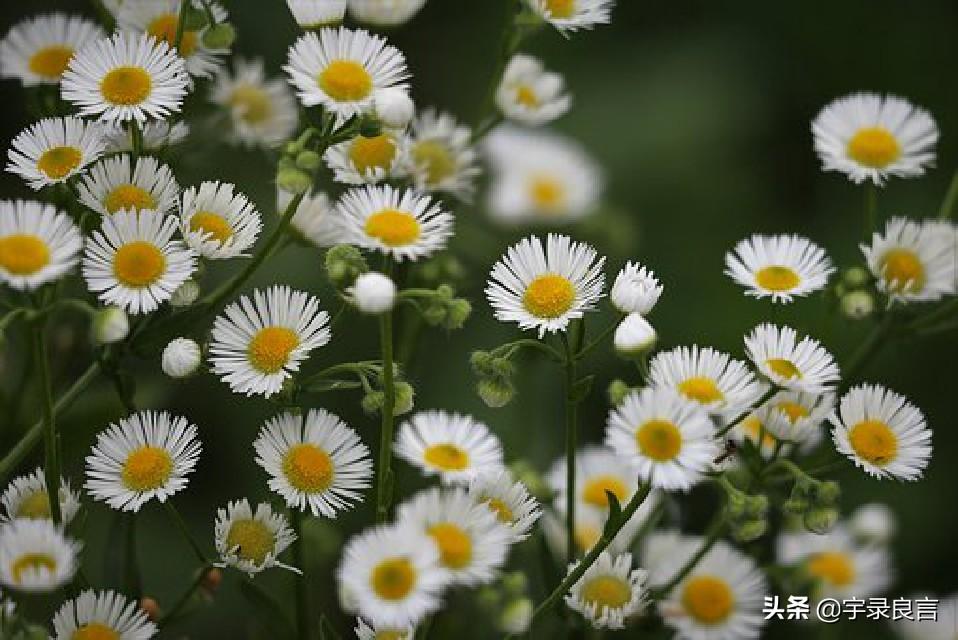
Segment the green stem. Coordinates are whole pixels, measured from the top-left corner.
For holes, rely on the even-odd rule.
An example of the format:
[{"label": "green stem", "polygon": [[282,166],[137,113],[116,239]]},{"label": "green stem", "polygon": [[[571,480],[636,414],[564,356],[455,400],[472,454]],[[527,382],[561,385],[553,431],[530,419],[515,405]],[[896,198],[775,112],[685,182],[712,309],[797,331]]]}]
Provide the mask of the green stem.
[{"label": "green stem", "polygon": [[143,153],[144,142],[143,141],[143,132],[137,120],[131,119],[129,124],[131,137],[132,155],[135,162]]},{"label": "green stem", "polygon": [[185,521],[173,505],[169,499],[162,503],[168,515],[185,540],[186,540],[199,561],[204,565],[211,564],[211,562],[206,555],[191,533]]},{"label": "green stem", "polygon": [[956,171],[951,181],[938,213],[939,219],[948,219],[954,217],[958,208],[958,179],[958,171]]},{"label": "green stem", "polygon": [[868,362],[875,356],[885,343],[885,336],[893,324],[894,314],[889,310],[859,346],[850,358],[844,368],[842,388],[847,388]]},{"label": "green stem", "polygon": [[197,573],[187,590],[179,597],[170,610],[162,615],[156,624],[161,628],[165,627],[178,616],[183,609],[189,602],[195,593],[200,587],[209,571],[215,567],[209,564],[205,564]]},{"label": "green stem", "polygon": [[759,400],[756,404],[738,415],[725,426],[716,432],[716,438],[722,437],[748,417],[755,409],[760,407],[773,397],[779,390],[774,384]]},{"label": "green stem", "polygon": [[877,226],[877,219],[878,215],[877,208],[877,188],[873,183],[869,182],[864,185],[864,200],[863,209],[864,219],[863,234],[865,241],[869,241]]},{"label": "green stem", "polygon": [[517,19],[522,9],[521,0],[510,0],[506,12],[506,19],[501,38],[497,60],[478,114],[475,123],[473,139],[477,140],[487,133],[496,123],[498,119],[493,109],[496,95],[507,64],[521,43],[524,35]]},{"label": "green stem", "polygon": [[180,55],[179,51],[185,31],[185,20],[190,7],[190,0],[181,0],[178,16],[177,26],[174,39],[173,48],[177,50],[177,55]]},{"label": "green stem", "polygon": [[533,339],[522,339],[499,346],[492,351],[497,355],[501,355],[507,358],[511,358],[517,351],[523,348],[529,348],[541,351],[557,362],[564,362],[565,358],[554,349],[543,342]]},{"label": "green stem", "polygon": [[136,527],[136,518],[134,513],[125,514],[126,538],[125,542],[124,577],[124,584],[126,593],[139,597],[142,593],[142,582],[137,558]]},{"label": "green stem", "polygon": [[697,551],[666,584],[655,590],[656,597],[663,597],[670,593],[680,582],[686,578],[702,559],[711,549],[720,537],[725,527],[726,523],[723,514],[718,514],[713,520],[706,533],[703,541],[700,547]]},{"label": "green stem", "polygon": [[[391,465],[392,443],[394,420],[395,396],[393,338],[393,311],[389,310],[380,315],[380,339],[382,366],[382,380],[384,399],[381,414],[381,427],[379,461],[377,469],[377,507],[376,514],[377,522],[384,522],[388,519],[392,494],[393,479]],[[391,276],[392,266],[387,256],[384,270],[387,276]]]},{"label": "green stem", "polygon": [[59,498],[60,476],[61,478],[56,425],[52,398],[47,351],[44,336],[44,323],[39,323],[33,326],[33,339],[34,355],[39,377],[41,416],[45,454],[44,472],[52,519],[55,524],[61,524],[61,512]]},{"label": "green stem", "polygon": [[297,537],[293,544],[293,555],[296,566],[302,571],[302,575],[295,577],[297,626],[299,640],[308,640],[312,637],[311,628],[312,616],[310,610],[309,588],[303,531],[304,513],[294,507],[291,511],[292,524]]},{"label": "green stem", "polygon": [[565,448],[567,471],[566,531],[567,535],[567,553],[569,563],[574,562],[576,555],[575,530],[576,516],[575,512],[576,504],[576,460],[577,438],[577,416],[578,402],[574,394],[574,388],[576,377],[576,361],[573,349],[567,335],[563,332],[562,337],[565,353],[565,381],[566,403],[565,411],[566,417],[566,437]]},{"label": "green stem", "polygon": [[599,334],[576,354],[576,358],[581,359],[596,347],[602,343],[607,337],[615,331],[619,323],[617,321],[612,323]]}]

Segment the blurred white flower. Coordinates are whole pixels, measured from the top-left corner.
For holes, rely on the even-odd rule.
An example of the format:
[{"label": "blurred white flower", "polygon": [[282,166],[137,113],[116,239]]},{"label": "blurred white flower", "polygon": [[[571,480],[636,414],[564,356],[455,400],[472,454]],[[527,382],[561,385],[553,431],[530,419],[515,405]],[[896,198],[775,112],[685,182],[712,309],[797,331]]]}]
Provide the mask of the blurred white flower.
[{"label": "blurred white flower", "polygon": [[397,291],[395,283],[386,275],[376,272],[369,272],[358,276],[353,286],[346,291],[356,306],[361,312],[374,315],[383,313],[393,308],[396,299]]}]

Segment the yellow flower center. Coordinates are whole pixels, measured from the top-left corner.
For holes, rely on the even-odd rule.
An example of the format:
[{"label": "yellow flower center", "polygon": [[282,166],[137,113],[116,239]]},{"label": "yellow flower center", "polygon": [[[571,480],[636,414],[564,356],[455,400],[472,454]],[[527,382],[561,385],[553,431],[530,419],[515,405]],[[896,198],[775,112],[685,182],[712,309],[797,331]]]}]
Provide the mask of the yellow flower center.
[{"label": "yellow flower center", "polygon": [[[158,40],[166,42],[171,48],[174,48],[178,24],[178,14],[164,14],[154,19],[147,27],[147,32]],[[185,30],[182,34],[179,50],[183,58],[191,56],[195,52],[198,39],[197,32],[189,30]]]},{"label": "yellow flower center", "polygon": [[107,73],[101,82],[100,90],[106,101],[112,104],[128,106],[140,104],[150,95],[152,87],[152,80],[148,72],[139,67],[129,66],[122,66],[114,69]]},{"label": "yellow flower center", "polygon": [[390,630],[382,630],[377,632],[375,636],[374,635],[375,640],[404,640],[408,637],[406,631]]},{"label": "yellow flower center", "polygon": [[867,419],[853,426],[850,430],[848,435],[851,446],[859,457],[877,466],[884,466],[895,459],[898,448],[898,438],[888,425],[881,421],[873,419]]},{"label": "yellow flower center", "polygon": [[37,236],[25,234],[15,234],[0,239],[0,267],[14,275],[26,276],[38,272],[50,262],[50,251],[46,243]]},{"label": "yellow flower center", "polygon": [[392,164],[396,155],[397,149],[394,139],[388,133],[372,137],[357,136],[350,146],[349,151],[349,158],[356,169],[361,175],[365,175],[368,171],[378,169],[388,171]]},{"label": "yellow flower center", "polygon": [[109,627],[99,623],[91,623],[80,627],[71,635],[71,640],[120,640],[121,636],[117,631]]},{"label": "yellow flower center", "polygon": [[52,45],[39,50],[31,56],[28,62],[28,67],[30,71],[36,74],[52,80],[59,79],[67,67],[74,51],[71,47],[60,45]]},{"label": "yellow flower center", "polygon": [[792,269],[788,267],[773,265],[761,269],[755,274],[756,282],[762,288],[768,290],[778,292],[790,291],[799,285],[801,281],[800,276]]},{"label": "yellow flower center", "polygon": [[365,224],[365,231],[368,236],[378,239],[384,244],[390,247],[400,247],[414,243],[420,236],[420,225],[413,215],[407,212],[394,209],[384,209],[369,216]]},{"label": "yellow flower center", "polygon": [[427,185],[435,186],[455,174],[456,170],[456,162],[454,156],[446,145],[434,140],[423,140],[414,146],[411,153],[415,165],[425,173]]},{"label": "yellow flower center", "polygon": [[128,455],[121,472],[121,476],[124,486],[132,491],[143,492],[157,489],[165,484],[169,478],[173,469],[173,461],[170,455],[164,448],[147,445],[136,449]]},{"label": "yellow flower center", "polygon": [[227,548],[232,549],[236,548],[236,553],[240,558],[250,561],[256,565],[261,565],[269,554],[275,549],[275,538],[273,532],[263,522],[253,519],[236,520],[231,526],[227,535]]},{"label": "yellow flower center", "polygon": [[512,524],[515,519],[513,512],[509,506],[502,500],[497,498],[488,497],[482,501],[495,513],[499,522],[506,524]]},{"label": "yellow flower center", "polygon": [[594,605],[600,612],[603,608],[612,609],[617,609],[622,607],[630,601],[632,596],[632,590],[630,584],[615,576],[600,576],[591,580],[582,587],[581,597],[587,604]]},{"label": "yellow flower center", "polygon": [[789,360],[780,358],[773,358],[766,360],[766,364],[773,373],[785,379],[801,378],[802,374],[795,364]]},{"label": "yellow flower center", "polygon": [[545,2],[547,10],[553,18],[566,19],[571,18],[575,12],[575,0],[546,0]]},{"label": "yellow flower center", "polygon": [[68,175],[79,166],[82,158],[82,153],[80,149],[70,146],[59,146],[48,149],[41,155],[37,163],[37,168],[49,178],[53,180],[58,180],[63,178]]},{"label": "yellow flower center", "polygon": [[114,274],[121,283],[129,287],[140,288],[149,286],[156,282],[165,271],[166,259],[162,252],[154,245],[145,241],[134,241],[120,247],[115,253],[113,266]]},{"label": "yellow flower center", "polygon": [[319,74],[318,85],[329,97],[338,102],[351,102],[365,99],[371,93],[373,84],[371,74],[360,64],[351,60],[334,60]]},{"label": "yellow flower center", "polygon": [[23,498],[17,509],[16,517],[20,518],[35,519],[49,519],[51,516],[50,502],[46,491],[37,491],[28,496]]},{"label": "yellow flower center", "polygon": [[806,565],[807,572],[816,578],[838,587],[849,586],[855,579],[855,569],[853,564],[846,554],[839,552],[822,552],[809,559]]},{"label": "yellow flower center", "polygon": [[530,197],[534,205],[543,212],[553,212],[561,207],[565,201],[566,191],[564,185],[557,180],[544,176],[540,176],[532,179],[529,184],[529,191]]},{"label": "yellow flower center", "polygon": [[15,584],[20,584],[23,578],[23,574],[30,570],[55,572],[57,566],[55,558],[50,555],[41,553],[27,553],[15,560],[11,567],[11,573]]},{"label": "yellow flower center", "polygon": [[923,289],[925,282],[925,269],[918,256],[912,251],[905,249],[891,249],[884,254],[880,260],[881,272],[891,291],[899,293],[917,293]]},{"label": "yellow flower center", "polygon": [[803,418],[808,417],[810,414],[809,410],[805,407],[798,403],[789,401],[784,401],[777,404],[776,408],[787,416],[790,422],[794,424],[800,419]]},{"label": "yellow flower center", "polygon": [[599,540],[601,532],[600,530],[589,525],[581,524],[577,524],[574,533],[575,542],[581,552],[587,552],[592,549]]},{"label": "yellow flower center", "polygon": [[[762,424],[758,417],[753,414],[743,420],[741,424],[741,429],[752,442],[758,444],[759,438],[762,433]],[[777,443],[777,439],[766,431],[760,445],[762,447],[774,447]]]},{"label": "yellow flower center", "polygon": [[557,274],[546,274],[535,278],[527,287],[522,300],[524,308],[537,318],[544,318],[551,319],[560,317],[571,309],[575,300],[576,292],[572,283],[566,278]]},{"label": "yellow flower center", "polygon": [[139,211],[156,209],[157,202],[150,192],[134,184],[127,183],[119,185],[107,194],[104,200],[104,205],[107,211],[112,214],[122,209]]},{"label": "yellow flower center", "polygon": [[704,404],[708,404],[724,400],[724,395],[713,379],[702,376],[696,376],[687,379],[678,384],[678,390],[688,398]]},{"label": "yellow flower center", "polygon": [[223,244],[234,235],[232,227],[225,217],[210,211],[199,211],[190,218],[190,230],[196,232],[200,232]]},{"label": "yellow flower center", "polygon": [[582,491],[582,499],[587,503],[600,508],[607,508],[609,505],[608,497],[605,492],[610,492],[618,499],[620,503],[624,503],[628,497],[628,489],[625,483],[615,476],[609,475],[598,475],[585,482]]},{"label": "yellow flower center", "polygon": [[449,522],[433,525],[428,529],[428,533],[434,540],[438,546],[442,563],[446,567],[452,569],[461,569],[468,566],[472,557],[472,543],[470,537],[458,526]]},{"label": "yellow flower center", "polygon": [[888,130],[882,127],[867,127],[856,132],[848,142],[847,149],[848,155],[857,162],[868,167],[879,169],[886,167],[898,158],[901,151],[898,141]]},{"label": "yellow flower center", "polygon": [[326,490],[331,486],[334,476],[334,466],[330,455],[313,444],[304,443],[293,446],[284,456],[282,466],[285,476],[294,488],[305,493],[320,493]]},{"label": "yellow flower center", "polygon": [[723,621],[732,613],[734,606],[734,595],[726,580],[713,576],[701,575],[688,580],[683,590],[682,601],[685,610],[697,621],[704,624],[717,624]]},{"label": "yellow flower center", "polygon": [[416,571],[412,564],[405,558],[391,558],[382,561],[374,568],[370,580],[373,591],[382,599],[394,601],[403,599],[411,592],[415,585],[417,577]]},{"label": "yellow flower center", "polygon": [[531,108],[537,108],[540,104],[538,97],[532,88],[526,85],[520,85],[516,90],[516,100],[518,103]]},{"label": "yellow flower center", "polygon": [[256,370],[262,373],[269,374],[277,373],[285,367],[293,350],[299,345],[299,336],[290,328],[273,326],[261,329],[256,333],[250,342],[248,353],[250,362]]},{"label": "yellow flower center", "polygon": [[425,461],[432,466],[447,471],[460,471],[466,469],[469,463],[469,455],[465,450],[453,444],[445,443],[428,446],[424,452],[423,456]]},{"label": "yellow flower center", "polygon": [[236,87],[228,100],[229,104],[238,110],[240,118],[249,124],[254,125],[261,124],[269,120],[273,113],[272,104],[268,94],[257,86],[245,84]]},{"label": "yellow flower center", "polygon": [[635,435],[637,444],[641,452],[647,457],[659,462],[669,461],[675,458],[682,447],[682,436],[678,426],[666,420],[653,419],[640,426]]}]

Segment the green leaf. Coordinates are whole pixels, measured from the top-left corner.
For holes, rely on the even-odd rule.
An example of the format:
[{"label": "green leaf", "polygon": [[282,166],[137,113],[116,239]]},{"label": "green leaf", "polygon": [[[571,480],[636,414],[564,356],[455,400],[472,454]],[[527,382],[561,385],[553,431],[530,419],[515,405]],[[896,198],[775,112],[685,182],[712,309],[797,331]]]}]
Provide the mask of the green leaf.
[{"label": "green leaf", "polygon": [[570,397],[569,399],[575,402],[581,402],[588,396],[591,391],[595,377],[593,374],[588,376],[584,377],[575,382],[570,390]]},{"label": "green leaf", "polygon": [[315,381],[303,386],[301,390],[312,393],[320,393],[350,390],[361,388],[361,382],[354,380],[328,379],[324,379]]},{"label": "green leaf", "polygon": [[142,334],[135,336],[132,342],[132,350],[136,355],[146,358],[156,357],[171,339],[193,332],[198,324],[212,314],[213,310],[208,303],[199,302],[184,310],[162,318],[147,326]]},{"label": "green leaf", "polygon": [[617,496],[611,491],[605,490],[609,506],[609,515],[604,528],[604,534],[612,538],[619,527],[622,516],[622,508]]}]

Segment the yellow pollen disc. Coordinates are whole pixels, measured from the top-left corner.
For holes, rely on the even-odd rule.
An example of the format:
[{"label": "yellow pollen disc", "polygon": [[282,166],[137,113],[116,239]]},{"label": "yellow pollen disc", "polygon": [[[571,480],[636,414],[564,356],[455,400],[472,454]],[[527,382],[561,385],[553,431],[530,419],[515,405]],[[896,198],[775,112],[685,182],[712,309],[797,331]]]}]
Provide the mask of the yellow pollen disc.
[{"label": "yellow pollen disc", "polygon": [[114,275],[124,285],[135,288],[142,288],[154,284],[164,273],[166,265],[166,259],[162,252],[154,245],[145,241],[135,241],[124,245],[117,249],[114,259],[113,267]]},{"label": "yellow pollen disc", "polygon": [[561,316],[570,310],[574,304],[576,293],[574,286],[568,279],[557,274],[546,274],[535,278],[527,287],[522,300],[524,308],[533,315],[539,318],[553,319]]},{"label": "yellow pollen disc", "polygon": [[116,105],[130,106],[140,104],[150,95],[152,87],[152,80],[148,72],[139,67],[130,66],[116,67],[106,74],[101,82],[100,91],[107,102]]},{"label": "yellow pollen disc", "polygon": [[275,538],[273,533],[263,522],[253,519],[236,520],[231,526],[227,535],[226,546],[230,549],[236,548],[237,555],[242,559],[250,561],[256,565],[261,565],[269,554],[275,549]]},{"label": "yellow pollen disc", "polygon": [[626,484],[616,477],[609,475],[600,475],[592,478],[585,482],[582,491],[582,499],[587,503],[600,508],[607,508],[609,505],[608,497],[605,492],[610,492],[618,499],[620,503],[624,503],[628,497],[628,490]]},{"label": "yellow pollen disc", "polygon": [[384,244],[390,247],[399,247],[411,244],[419,239],[421,230],[419,223],[411,213],[394,209],[384,209],[369,216],[365,223],[365,231],[368,236],[378,239]]},{"label": "yellow pollen disc", "polygon": [[331,486],[334,475],[334,467],[331,457],[324,451],[315,445],[304,443],[293,446],[284,456],[282,465],[283,471],[287,479],[294,488],[305,493],[320,493],[326,490]]},{"label": "yellow pollen disc", "polygon": [[358,136],[351,144],[349,150],[349,158],[356,169],[361,175],[365,175],[368,171],[378,169],[388,171],[391,166],[396,155],[397,148],[394,140],[388,133],[372,137]]},{"label": "yellow pollen disc", "polygon": [[574,533],[575,542],[581,552],[587,552],[593,548],[600,538],[601,531],[591,526],[582,524],[577,524]]},{"label": "yellow pollen disc", "polygon": [[425,461],[432,466],[436,467],[445,471],[460,471],[466,469],[469,463],[469,455],[465,450],[453,444],[446,443],[442,444],[438,444],[427,447],[423,455]]},{"label": "yellow pollen disc", "polygon": [[123,484],[132,491],[143,492],[157,489],[165,484],[169,478],[173,469],[173,461],[169,453],[164,448],[146,445],[139,448],[129,454],[123,466],[121,473]]},{"label": "yellow pollen disc", "polygon": [[50,263],[50,250],[46,243],[37,236],[25,234],[15,234],[0,239],[0,267],[14,275],[27,276],[37,272]]},{"label": "yellow pollen disc", "polygon": [[849,585],[855,580],[855,567],[846,554],[838,552],[822,552],[809,559],[806,565],[806,569],[809,574],[834,586],[840,587]]},{"label": "yellow pollen disc", "polygon": [[576,7],[575,8],[576,0],[545,0],[546,7],[553,18],[565,19],[570,18],[574,15]]},{"label": "yellow pollen disc", "polygon": [[44,152],[40,157],[37,163],[37,168],[49,178],[53,180],[57,180],[63,178],[68,175],[79,166],[82,158],[82,153],[80,149],[70,146],[60,146],[51,148]]},{"label": "yellow pollen disc", "polygon": [[538,107],[540,104],[538,97],[533,90],[533,89],[526,85],[520,85],[516,91],[516,101],[520,104],[532,108]]},{"label": "yellow pollen disc", "polygon": [[403,599],[412,591],[416,583],[417,576],[416,571],[412,564],[405,558],[392,558],[381,561],[373,570],[370,581],[373,590],[381,599],[394,601]]},{"label": "yellow pollen disc", "polygon": [[[762,432],[762,424],[758,417],[753,414],[743,420],[741,424],[741,428],[749,439],[754,443],[758,444],[759,437]],[[777,439],[766,431],[760,446],[765,447],[774,447],[777,443]]]},{"label": "yellow pollen disc", "polygon": [[498,520],[502,523],[507,524],[513,524],[515,517],[510,507],[502,500],[489,497],[491,498],[486,498],[482,501],[496,514]]},{"label": "yellow pollen disc", "polygon": [[802,378],[801,372],[794,363],[787,359],[775,358],[766,360],[766,364],[772,372],[781,377],[787,379],[798,378]]},{"label": "yellow pollen disc", "polygon": [[[178,15],[174,14],[165,14],[154,19],[147,27],[147,32],[158,40],[166,42],[172,49],[176,41],[176,34],[178,26]],[[198,39],[196,31],[185,30],[182,35],[179,50],[183,58],[191,56],[195,52]]]},{"label": "yellow pollen disc", "polygon": [[879,420],[869,419],[861,422],[853,426],[848,433],[850,444],[859,457],[877,466],[883,466],[895,460],[898,448],[898,438],[888,425]]},{"label": "yellow pollen disc", "polygon": [[71,635],[71,640],[120,640],[121,636],[119,633],[109,627],[99,623],[92,623],[80,627]]},{"label": "yellow pollen disc", "polygon": [[923,289],[925,282],[925,269],[918,256],[912,251],[905,249],[891,249],[884,254],[880,261],[881,272],[891,291],[898,293],[917,293]]},{"label": "yellow pollen disc", "polygon": [[704,404],[708,404],[724,400],[724,395],[713,379],[702,376],[695,376],[687,379],[678,384],[678,389],[682,394],[691,399]]},{"label": "yellow pollen disc", "polygon": [[318,85],[329,97],[338,102],[351,102],[365,99],[371,92],[373,84],[371,76],[361,64],[351,60],[334,60],[319,74]]},{"label": "yellow pollen disc", "polygon": [[232,227],[225,217],[210,211],[199,211],[191,217],[189,226],[191,231],[200,232],[221,243],[225,243],[228,240],[233,237],[234,233]]},{"label": "yellow pollen disc", "polygon": [[251,340],[248,350],[249,359],[254,368],[262,373],[269,374],[277,373],[285,367],[293,350],[299,345],[299,336],[292,330],[285,327],[266,327],[258,331]]},{"label": "yellow pollen disc", "polygon": [[581,597],[587,604],[594,605],[600,612],[603,608],[612,609],[617,609],[622,607],[630,601],[632,596],[632,590],[630,584],[615,576],[600,576],[591,580],[582,587]]},{"label": "yellow pollen disc", "polygon": [[653,419],[640,426],[636,432],[635,438],[640,451],[647,457],[659,462],[664,462],[672,460],[677,456],[682,447],[682,436],[678,427],[669,421]]},{"label": "yellow pollen disc", "polygon": [[249,124],[254,125],[261,124],[269,120],[273,112],[272,104],[268,94],[260,88],[252,85],[240,85],[235,88],[228,100],[229,104],[238,110],[240,118]]},{"label": "yellow pollen disc", "polygon": [[451,151],[446,145],[434,140],[424,140],[416,144],[412,149],[411,155],[416,166],[425,173],[427,185],[434,186],[452,176],[456,173],[456,161]]},{"label": "yellow pollen disc", "polygon": [[46,491],[38,491],[24,498],[19,505],[15,516],[19,518],[36,519],[49,519],[51,516],[50,502]]},{"label": "yellow pollen disc", "polygon": [[28,62],[28,67],[31,72],[49,79],[58,79],[66,69],[74,52],[72,48],[60,45],[52,45],[39,50],[31,56]]},{"label": "yellow pollen disc", "polygon": [[46,570],[50,572],[55,572],[57,564],[55,558],[49,555],[40,553],[27,553],[14,561],[11,567],[11,572],[14,583],[20,584],[23,578],[23,574],[29,570]]},{"label": "yellow pollen disc", "polygon": [[898,141],[888,130],[882,127],[869,127],[861,129],[852,136],[847,145],[848,155],[857,162],[868,167],[879,169],[885,168],[899,157],[901,151]]},{"label": "yellow pollen disc", "polygon": [[791,423],[795,423],[802,418],[808,417],[810,414],[807,408],[798,403],[786,401],[776,405],[777,409],[786,415]]},{"label": "yellow pollen disc", "polygon": [[756,283],[764,289],[776,292],[783,292],[792,290],[800,284],[801,280],[800,276],[791,268],[783,266],[770,266],[760,269],[755,275]]},{"label": "yellow pollen disc", "polygon": [[725,620],[732,612],[735,604],[734,597],[731,589],[726,581],[717,577],[704,575],[694,577],[687,582],[683,590],[682,602],[686,612],[697,621],[704,624],[716,624]]},{"label": "yellow pollen disc", "polygon": [[429,528],[428,533],[435,541],[439,549],[442,563],[446,568],[455,569],[461,569],[468,566],[472,557],[472,543],[468,535],[458,526],[451,523],[439,523]]},{"label": "yellow pollen disc", "polygon": [[374,636],[375,640],[404,640],[408,637],[406,632],[395,630],[384,630],[376,632],[378,633]]},{"label": "yellow pollen disc", "polygon": [[545,212],[553,212],[562,206],[565,201],[566,191],[564,186],[557,180],[547,177],[540,176],[532,179],[529,184],[529,195],[534,205],[539,209]]},{"label": "yellow pollen disc", "polygon": [[139,211],[146,210],[155,209],[158,204],[150,192],[138,186],[129,183],[119,185],[107,194],[104,200],[104,205],[108,212],[112,214],[122,209],[126,209]]}]

